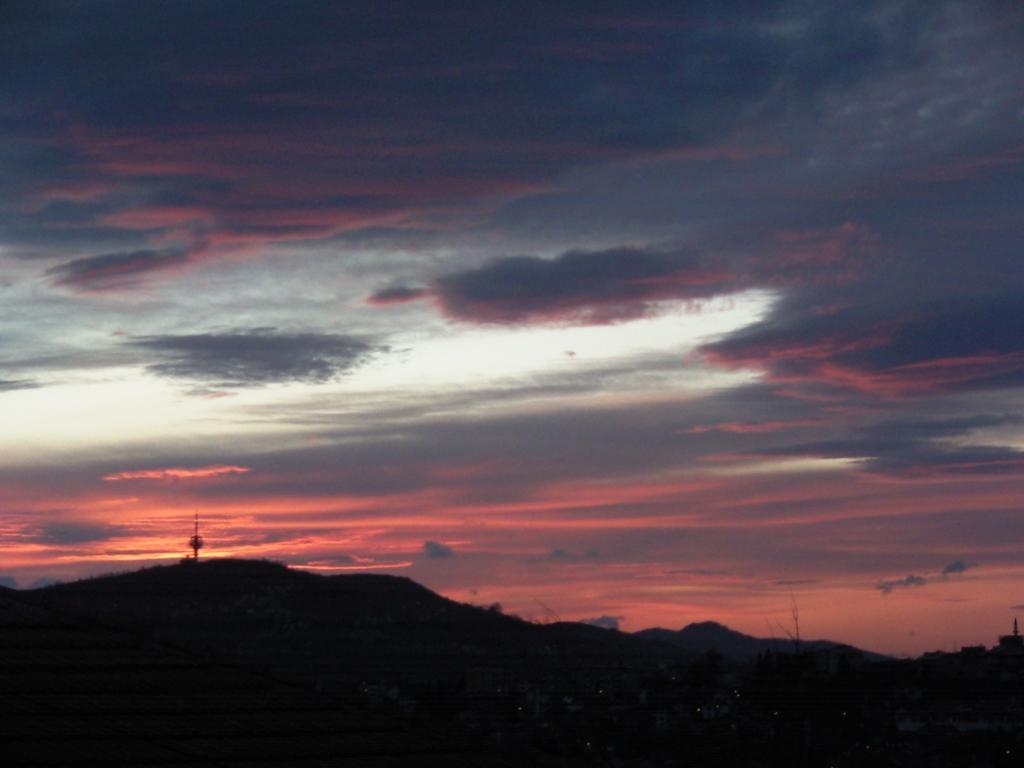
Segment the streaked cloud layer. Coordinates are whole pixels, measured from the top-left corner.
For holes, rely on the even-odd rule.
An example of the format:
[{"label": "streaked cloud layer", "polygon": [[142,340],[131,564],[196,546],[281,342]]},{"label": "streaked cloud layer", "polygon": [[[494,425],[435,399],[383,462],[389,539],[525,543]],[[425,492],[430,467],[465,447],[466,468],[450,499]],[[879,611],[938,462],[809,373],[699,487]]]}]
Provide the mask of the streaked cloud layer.
[{"label": "streaked cloud layer", "polygon": [[882,1],[868,2],[566,4],[354,3],[13,3],[0,26],[0,516],[5,574],[21,585],[181,557],[194,510],[201,511],[210,555],[269,557],[318,571],[397,570],[455,598],[633,628],[713,618],[757,634],[798,599],[806,631],[901,653],[992,639],[1021,600],[1020,487],[1024,466],[1024,269],[1021,264],[1024,12],[1015,3]]}]

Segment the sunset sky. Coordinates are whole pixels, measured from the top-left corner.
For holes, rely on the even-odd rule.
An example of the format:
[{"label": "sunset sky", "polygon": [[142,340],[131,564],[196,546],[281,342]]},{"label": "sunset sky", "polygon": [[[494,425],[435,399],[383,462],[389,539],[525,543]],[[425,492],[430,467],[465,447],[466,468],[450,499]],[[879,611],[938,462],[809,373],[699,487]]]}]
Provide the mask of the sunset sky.
[{"label": "sunset sky", "polygon": [[882,0],[878,2],[166,2],[13,0],[0,10],[0,578],[18,588],[181,559],[198,511],[210,557],[268,558],[327,573],[371,570],[408,576],[456,600],[494,604],[531,620],[597,620],[629,630],[714,619],[751,634],[784,636],[795,603],[803,633],[901,654],[994,641],[1024,609],[1024,12],[1021,2]]}]

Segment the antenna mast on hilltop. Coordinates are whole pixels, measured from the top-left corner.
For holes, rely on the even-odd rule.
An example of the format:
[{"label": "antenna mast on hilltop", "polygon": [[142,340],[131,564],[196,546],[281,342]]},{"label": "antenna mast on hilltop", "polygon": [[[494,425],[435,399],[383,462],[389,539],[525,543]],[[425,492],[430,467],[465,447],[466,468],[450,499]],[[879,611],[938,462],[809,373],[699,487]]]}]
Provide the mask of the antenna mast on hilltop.
[{"label": "antenna mast on hilltop", "polygon": [[189,545],[193,551],[192,559],[197,562],[199,551],[203,546],[204,542],[199,532],[199,527],[198,512],[195,513],[194,528],[194,533],[189,540]]}]

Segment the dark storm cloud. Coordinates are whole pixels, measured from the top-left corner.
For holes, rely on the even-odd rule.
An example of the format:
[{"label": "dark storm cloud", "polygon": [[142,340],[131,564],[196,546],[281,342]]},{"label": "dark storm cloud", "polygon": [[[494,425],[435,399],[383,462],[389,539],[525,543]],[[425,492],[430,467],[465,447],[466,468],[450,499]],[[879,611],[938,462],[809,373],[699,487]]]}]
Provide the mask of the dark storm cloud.
[{"label": "dark storm cloud", "polygon": [[108,5],[41,2],[35,12],[21,8],[5,13],[0,59],[5,147],[0,162],[8,172],[0,198],[33,204],[7,209],[0,235],[20,242],[43,230],[55,250],[66,235],[97,240],[178,227],[227,248],[278,241],[330,237],[340,232],[391,226],[399,219],[469,199],[533,195],[559,173],[579,164],[692,150],[731,140],[740,127],[812,103],[822,94],[868,80],[881,69],[911,65],[919,37],[928,31],[933,4],[916,4],[899,18],[853,1],[823,11],[799,2],[654,4],[643,12],[532,2],[505,7],[457,3],[343,4],[325,2]]},{"label": "dark storm cloud", "polygon": [[934,446],[925,446],[893,451],[888,455],[883,454],[868,461],[866,468],[880,473],[902,475],[930,475],[935,477],[963,475],[1006,474],[1024,474],[1024,452],[1001,446],[969,446],[961,448],[946,448]]},{"label": "dark storm cloud", "polygon": [[[5,26],[10,40],[2,59],[13,94],[24,98],[34,92],[43,104],[57,97],[96,122],[123,125],[186,121],[180,105],[223,116],[267,118],[284,105],[301,114],[351,100],[381,115],[402,116],[413,108],[444,103],[477,127],[488,126],[500,136],[521,135],[528,125],[543,136],[554,120],[572,139],[585,137],[612,145],[651,144],[680,133],[669,118],[682,108],[701,114],[719,99],[733,105],[754,99],[780,80],[805,90],[863,78],[886,52],[881,45],[887,35],[907,44],[929,15],[921,12],[896,29],[852,3],[821,14],[779,3],[688,3],[685,9],[664,3],[650,8],[650,24],[635,24],[635,12],[607,15],[594,7],[568,8],[533,2],[503,8],[461,3],[400,3],[385,10],[368,3],[307,2],[288,4],[225,2],[212,5],[157,4],[143,10],[126,3],[111,14],[87,5],[43,3],[41,13],[13,13]],[[45,50],[59,41],[65,45],[65,56],[45,58]],[[785,34],[772,34],[771,23],[797,20]],[[690,59],[690,68],[666,66],[666,56]],[[526,98],[538,108],[532,115],[517,112]],[[313,69],[319,73],[315,90],[305,76]],[[373,86],[387,88],[385,99],[374,98]],[[665,103],[663,89],[682,98]],[[486,85],[504,85],[500,93],[489,94]],[[453,121],[456,134],[467,127]],[[690,132],[706,125],[706,116]]]},{"label": "dark storm cloud", "polygon": [[954,560],[947,564],[942,570],[942,576],[945,577],[956,574],[961,574],[965,572],[969,569],[977,566],[977,563],[969,563],[962,560]]},{"label": "dark storm cloud", "polygon": [[229,388],[293,382],[322,383],[332,380],[364,362],[376,350],[368,342],[353,337],[337,334],[277,332],[273,327],[220,333],[140,337],[127,343],[134,348],[153,353],[160,359],[146,368],[152,373],[163,377],[210,382],[216,386]]},{"label": "dark storm cloud", "polygon": [[455,553],[451,547],[439,542],[431,540],[428,540],[423,543],[422,549],[427,558],[432,559],[445,559],[453,557]]},{"label": "dark storm cloud", "polygon": [[429,295],[429,291],[423,288],[406,286],[394,286],[379,290],[374,293],[368,298],[368,302],[372,304],[382,305],[399,304],[414,301]]},{"label": "dark storm cloud", "polygon": [[1020,424],[1021,418],[1015,414],[1002,414],[943,419],[909,419],[885,421],[850,430],[849,436],[812,442],[794,443],[759,450],[761,454],[862,459],[860,467],[867,471],[892,475],[967,475],[1024,473],[1024,452],[1006,446],[962,444],[962,439],[976,430],[1004,425]]},{"label": "dark storm cloud", "polygon": [[919,575],[911,574],[901,579],[885,580],[880,580],[876,586],[876,589],[885,595],[892,593],[895,589],[899,589],[921,587],[928,583],[927,578]]},{"label": "dark storm cloud", "polygon": [[731,278],[725,271],[706,269],[693,254],[623,247],[601,251],[568,251],[552,259],[525,256],[497,259],[478,268],[445,276],[438,281],[435,290],[445,314],[456,319],[480,323],[510,323],[536,321],[608,322],[643,315],[651,302],[667,299],[689,299],[707,297],[726,290]]},{"label": "dark storm cloud", "polygon": [[896,589],[922,587],[930,583],[940,582],[946,580],[951,576],[962,574],[971,568],[977,567],[977,563],[969,563],[962,560],[954,560],[945,565],[939,573],[933,576],[926,576],[911,574],[902,579],[883,579],[878,582],[875,588],[883,594],[890,594]]},{"label": "dark storm cloud", "polygon": [[89,292],[115,290],[134,286],[150,273],[182,266],[189,261],[189,251],[169,249],[165,250],[141,250],[110,253],[76,259],[48,269],[46,274],[51,277],[54,285]]},{"label": "dark storm cloud", "polygon": [[952,297],[939,304],[882,308],[873,304],[822,315],[802,310],[791,301],[767,321],[702,348],[709,361],[731,367],[749,366],[766,369],[772,381],[783,383],[808,383],[880,397],[893,398],[1024,384],[1024,293],[1005,293],[971,298]]},{"label": "dark storm cloud", "polygon": [[28,532],[31,539],[39,543],[56,546],[70,545],[109,540],[123,536],[127,533],[125,527],[101,523],[81,522],[62,522],[58,521],[33,527]]}]

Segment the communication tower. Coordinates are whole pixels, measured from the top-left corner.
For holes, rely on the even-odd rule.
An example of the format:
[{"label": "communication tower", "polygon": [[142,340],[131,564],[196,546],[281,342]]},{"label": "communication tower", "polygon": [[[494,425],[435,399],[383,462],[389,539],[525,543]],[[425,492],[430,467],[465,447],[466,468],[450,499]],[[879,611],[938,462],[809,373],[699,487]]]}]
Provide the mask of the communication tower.
[{"label": "communication tower", "polygon": [[198,512],[195,513],[194,528],[194,532],[189,541],[189,545],[193,552],[191,560],[198,561],[199,551],[203,546],[204,542],[202,537],[199,532],[199,527]]}]

